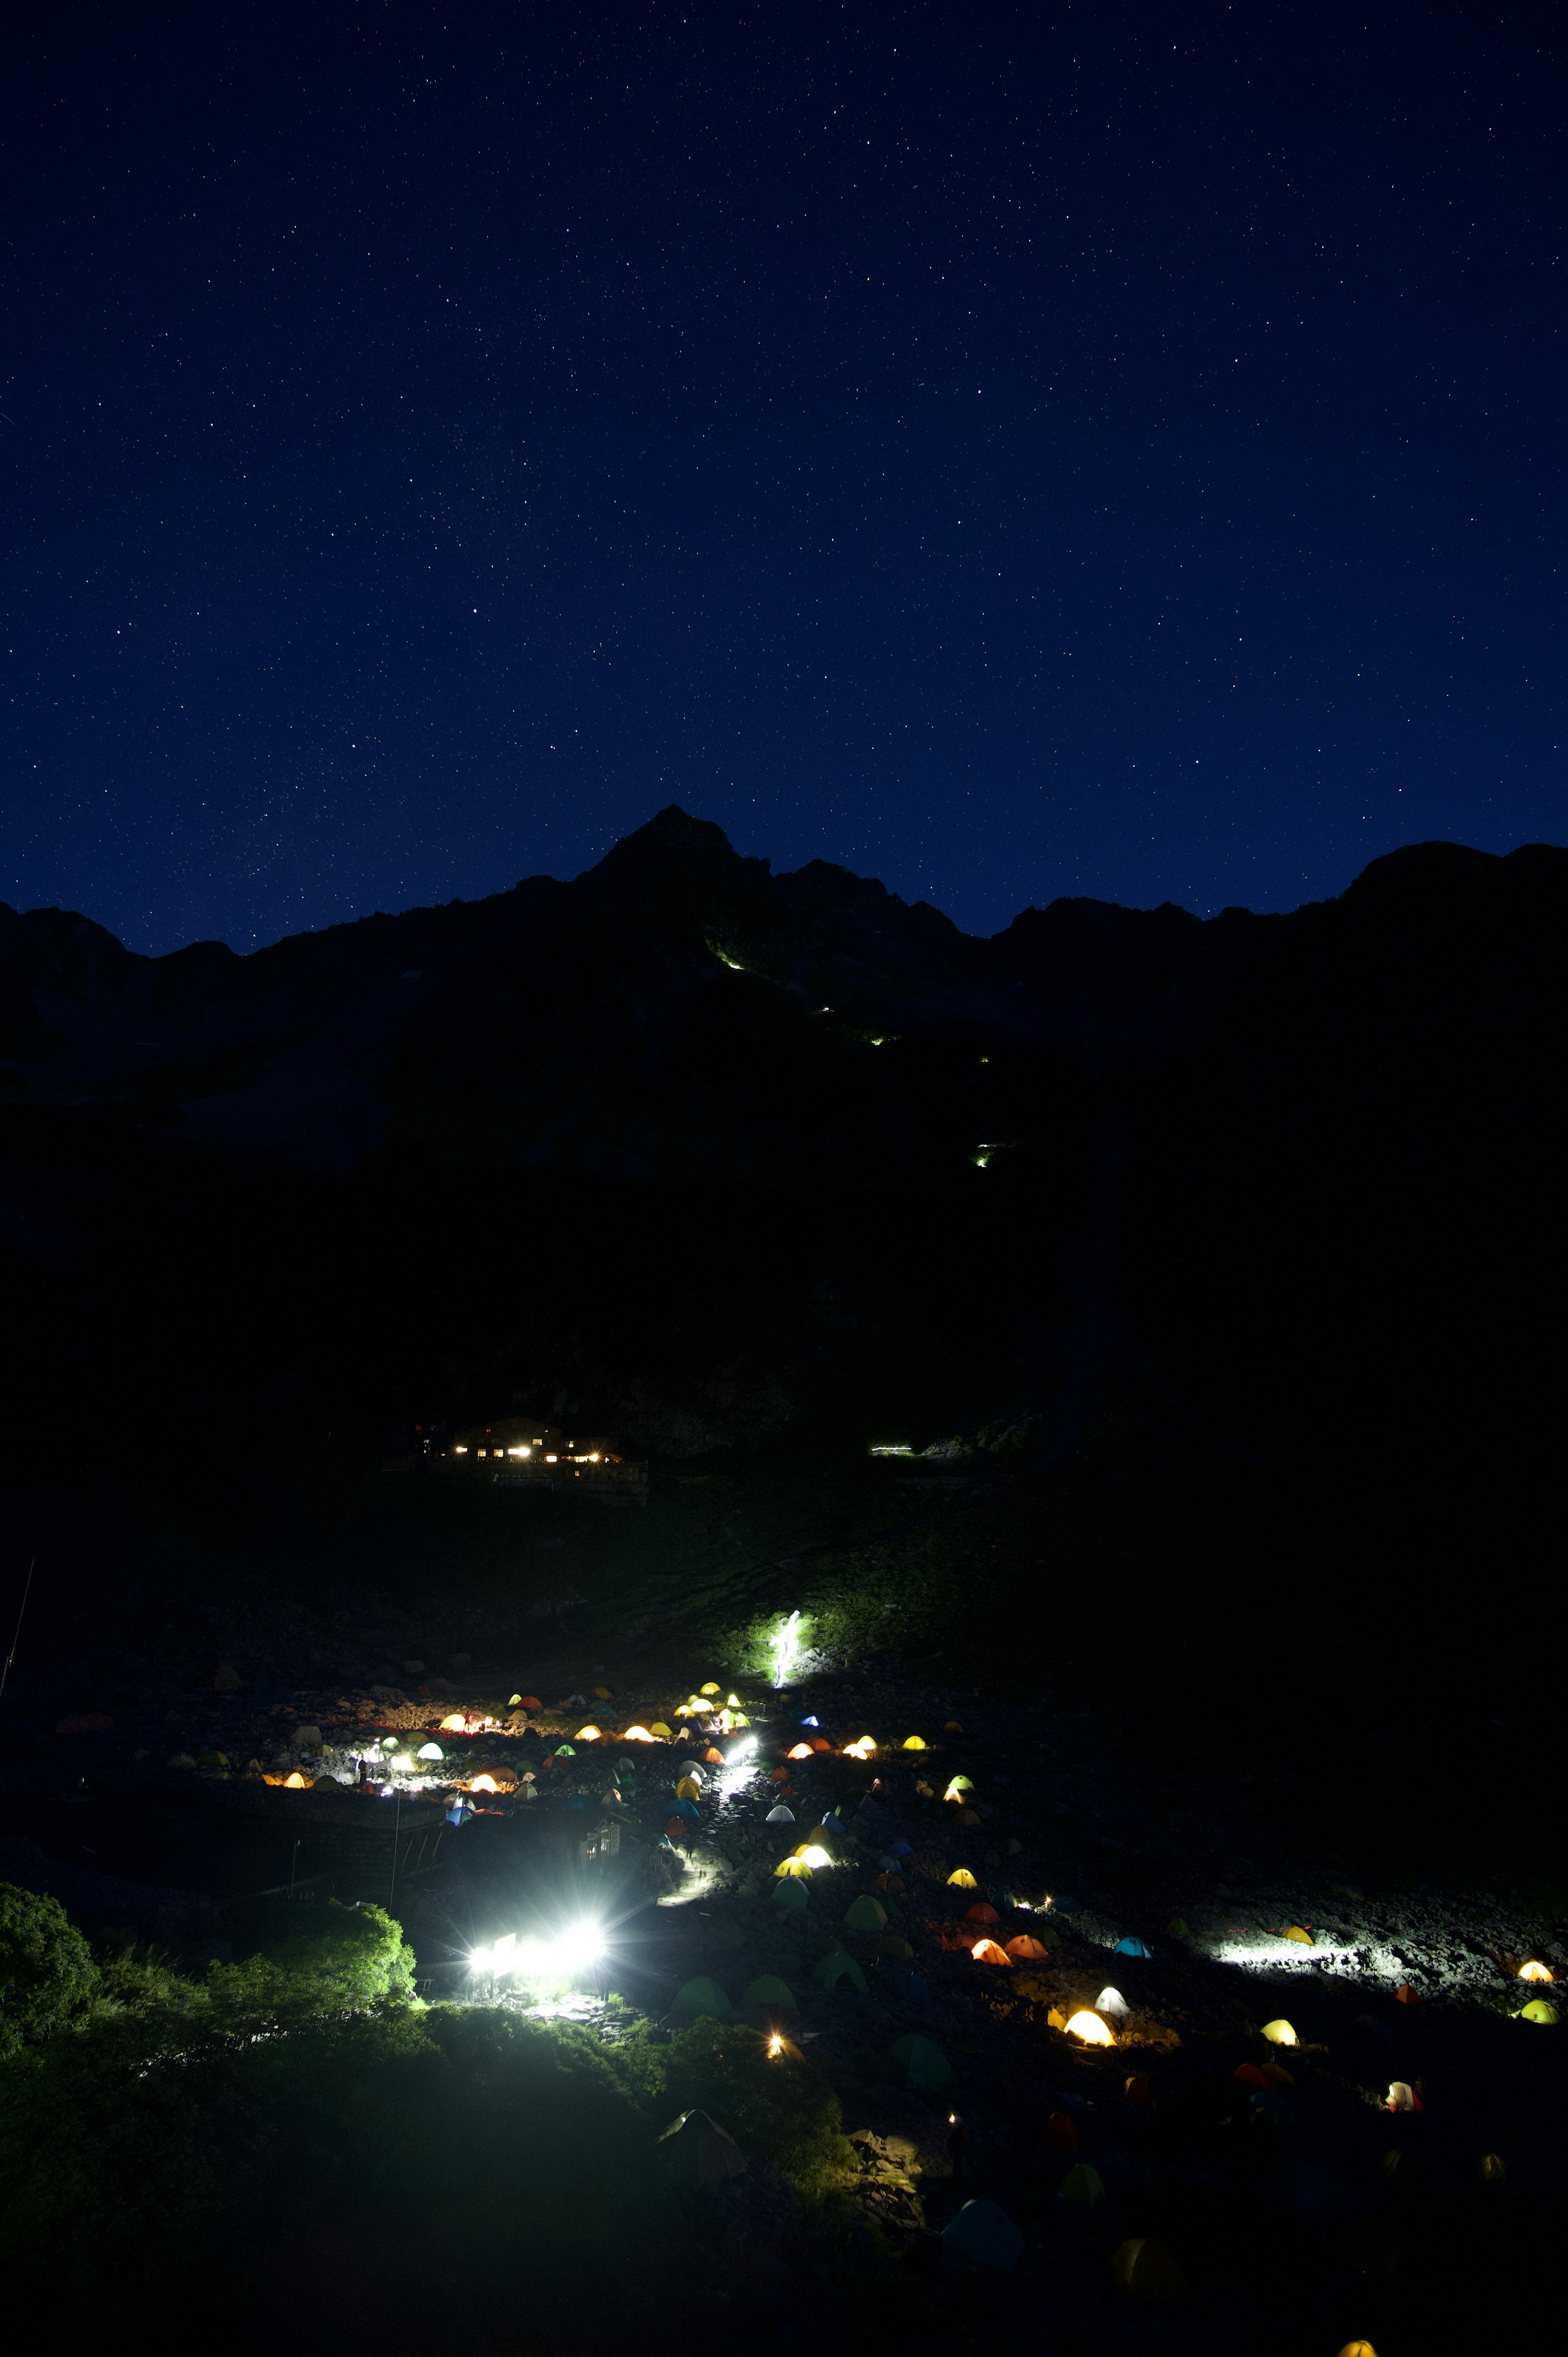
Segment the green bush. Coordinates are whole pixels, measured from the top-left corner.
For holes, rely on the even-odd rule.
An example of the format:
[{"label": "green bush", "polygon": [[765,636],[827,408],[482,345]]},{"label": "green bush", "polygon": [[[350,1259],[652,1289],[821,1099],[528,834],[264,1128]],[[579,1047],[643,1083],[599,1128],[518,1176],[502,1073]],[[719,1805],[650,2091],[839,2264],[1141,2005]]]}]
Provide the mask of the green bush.
[{"label": "green bush", "polygon": [[404,1945],[401,1924],[377,1905],[349,1907],[329,1900],[323,1907],[289,1908],[286,1919],[263,1936],[255,1955],[237,1964],[211,1966],[209,1984],[216,2002],[242,2013],[249,2005],[263,2010],[269,2001],[357,2009],[386,2002],[410,2002],[413,1996],[413,1956]]},{"label": "green bush", "polygon": [[24,2043],[46,2038],[64,2026],[90,1997],[97,1976],[89,1943],[70,1923],[58,1900],[0,1882],[0,2052],[13,2052]]}]

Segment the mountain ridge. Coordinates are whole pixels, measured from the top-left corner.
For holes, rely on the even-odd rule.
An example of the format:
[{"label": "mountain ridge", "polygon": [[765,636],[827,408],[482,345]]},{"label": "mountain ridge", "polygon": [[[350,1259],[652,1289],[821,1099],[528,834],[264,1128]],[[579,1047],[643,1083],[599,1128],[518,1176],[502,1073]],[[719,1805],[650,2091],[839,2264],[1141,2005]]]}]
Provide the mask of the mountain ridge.
[{"label": "mountain ridge", "polygon": [[[170,1137],[338,1168],[411,1147],[422,1125],[439,1119],[480,1158],[584,1157],[583,1108],[665,1066],[683,1038],[699,1054],[733,1055],[737,1025],[703,1002],[725,974],[783,995],[772,1008],[755,989],[739,1026],[780,1069],[811,1051],[779,1034],[798,1012],[820,1015],[842,1045],[934,1036],[944,1026],[1020,1045],[1161,1058],[1236,1021],[1248,991],[1291,998],[1297,966],[1376,965],[1380,932],[1410,955],[1527,960],[1568,905],[1568,852],[1536,845],[1498,856],[1444,843],[1407,846],[1370,864],[1341,896],[1278,916],[1230,909],[1204,920],[1169,902],[1145,911],[1074,895],[1022,909],[996,935],[965,935],[946,915],[825,860],[775,876],[768,860],[736,854],[721,829],[671,804],[575,879],[529,878],[498,895],[361,919],[241,953],[203,942],[147,959],[74,911],[0,909],[0,1083],[13,1099],[138,1122]],[[460,1083],[490,1106],[489,1140],[436,1108]],[[515,1084],[510,1086],[474,1027],[504,1025]],[[552,1058],[540,1044],[550,1026],[579,1044]],[[603,1155],[650,1158],[629,1134]]]}]

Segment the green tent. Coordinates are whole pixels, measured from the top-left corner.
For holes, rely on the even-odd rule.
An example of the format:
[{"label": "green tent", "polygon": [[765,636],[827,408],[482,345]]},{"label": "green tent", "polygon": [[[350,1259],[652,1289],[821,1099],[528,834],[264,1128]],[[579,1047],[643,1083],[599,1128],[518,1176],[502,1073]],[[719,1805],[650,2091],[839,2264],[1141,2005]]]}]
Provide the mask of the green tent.
[{"label": "green tent", "polygon": [[1004,1854],[1010,1856],[1017,1856],[1022,1854],[1022,1844],[1016,1837],[1009,1836],[1003,1845]]},{"label": "green tent", "polygon": [[877,1952],[883,1957],[899,1960],[912,1959],[915,1952],[910,1943],[897,1934],[887,1934],[878,1942]]},{"label": "green tent", "polygon": [[715,1982],[704,1975],[689,1980],[679,1991],[671,2003],[671,2010],[694,2019],[702,2016],[726,2017],[733,2011],[728,1998]]},{"label": "green tent", "polygon": [[801,1911],[809,1906],[809,1890],[806,1883],[801,1879],[787,1878],[774,1882],[772,1896],[774,1906],[781,1911]]},{"label": "green tent", "polygon": [[845,1926],[853,1930],[882,1932],[888,1919],[885,1909],[875,1898],[863,1894],[853,1901],[843,1920]]},{"label": "green tent", "polygon": [[889,2049],[889,2059],[898,2067],[910,2085],[934,2092],[945,2088],[953,2082],[954,2073],[942,2050],[933,2041],[917,2034],[909,2034],[898,2040]]},{"label": "green tent", "polygon": [[964,2205],[942,2232],[942,2260],[1004,2271],[1013,2269],[1024,2249],[1024,2237],[1004,2210],[989,2201],[972,2200]]},{"label": "green tent", "polygon": [[842,1950],[836,1950],[822,1958],[814,1970],[812,1977],[818,1985],[831,1989],[846,1980],[863,1994],[868,1990],[864,1970],[855,1960]]},{"label": "green tent", "polygon": [[1068,2170],[1058,2190],[1058,2198],[1083,2204],[1092,2210],[1104,2199],[1105,2191],[1103,2180],[1093,2168],[1083,2162],[1077,2162]]},{"label": "green tent", "polygon": [[732,2137],[703,2111],[694,2109],[680,2115],[660,2136],[657,2150],[668,2174],[683,2191],[721,2184],[745,2172],[746,2161]]},{"label": "green tent", "polygon": [[799,2011],[798,2003],[789,1985],[778,1975],[764,1974],[753,1980],[744,1993],[743,2003],[747,2006],[783,2008],[794,2013]]}]

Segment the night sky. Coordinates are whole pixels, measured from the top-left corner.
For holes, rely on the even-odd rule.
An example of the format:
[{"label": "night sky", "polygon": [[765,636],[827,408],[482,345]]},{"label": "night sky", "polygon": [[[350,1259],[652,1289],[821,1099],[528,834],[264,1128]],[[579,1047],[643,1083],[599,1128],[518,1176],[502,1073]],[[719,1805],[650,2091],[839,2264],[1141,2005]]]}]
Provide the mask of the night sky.
[{"label": "night sky", "polygon": [[1565,837],[1563,50],[1549,11],[798,5],[427,10],[39,10],[5,37],[1,479],[5,672],[0,899],[81,908],[142,950],[216,935],[243,950],[297,929],[578,870],[671,800],[783,866],[826,856],[987,931],[1058,894],[1281,909],[1339,891],[1372,856],[1435,835],[1492,848]]}]

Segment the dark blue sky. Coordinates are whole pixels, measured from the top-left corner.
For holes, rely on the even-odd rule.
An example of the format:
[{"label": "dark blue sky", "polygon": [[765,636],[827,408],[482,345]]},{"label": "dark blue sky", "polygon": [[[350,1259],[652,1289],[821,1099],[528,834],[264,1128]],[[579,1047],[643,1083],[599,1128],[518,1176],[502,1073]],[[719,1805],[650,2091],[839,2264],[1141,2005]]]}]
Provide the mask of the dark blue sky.
[{"label": "dark blue sky", "polygon": [[1281,909],[1340,890],[1369,859],[1405,841],[1565,838],[1563,36],[1546,10],[711,5],[47,12],[5,51],[1,899],[78,906],[146,950],[216,934],[244,949],[294,929],[576,870],[671,799],[783,866],[828,856],[985,931],[1058,893]]}]

